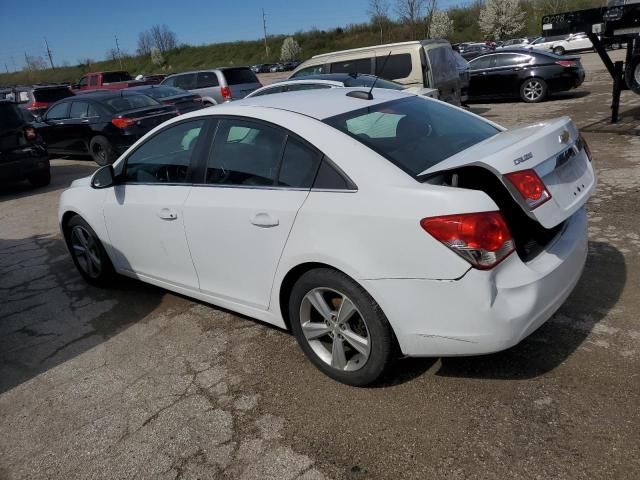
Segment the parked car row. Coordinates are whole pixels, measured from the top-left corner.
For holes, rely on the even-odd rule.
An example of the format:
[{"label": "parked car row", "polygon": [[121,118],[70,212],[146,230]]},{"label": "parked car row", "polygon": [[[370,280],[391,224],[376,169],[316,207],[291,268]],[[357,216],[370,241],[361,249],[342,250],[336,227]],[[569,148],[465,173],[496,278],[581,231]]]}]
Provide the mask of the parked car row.
[{"label": "parked car row", "polygon": [[271,73],[289,71],[293,70],[303,62],[300,61],[290,61],[292,62],[274,63],[270,63],[258,64],[251,66],[251,70],[255,73]]}]

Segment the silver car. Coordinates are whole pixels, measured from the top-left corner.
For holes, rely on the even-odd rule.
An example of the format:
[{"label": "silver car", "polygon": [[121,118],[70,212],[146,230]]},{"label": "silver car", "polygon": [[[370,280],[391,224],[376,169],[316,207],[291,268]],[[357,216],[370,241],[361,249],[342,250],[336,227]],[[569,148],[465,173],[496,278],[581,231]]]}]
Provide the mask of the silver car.
[{"label": "silver car", "polygon": [[249,67],[223,67],[196,71],[185,72],[168,76],[162,81],[161,85],[181,88],[201,96],[205,107],[243,98],[250,93],[262,86],[255,74]]}]

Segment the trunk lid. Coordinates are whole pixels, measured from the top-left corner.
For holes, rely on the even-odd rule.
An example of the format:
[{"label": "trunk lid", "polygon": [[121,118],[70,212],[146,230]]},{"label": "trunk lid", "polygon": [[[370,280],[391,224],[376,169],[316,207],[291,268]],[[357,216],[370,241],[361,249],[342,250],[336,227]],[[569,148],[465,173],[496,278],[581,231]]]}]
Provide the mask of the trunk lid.
[{"label": "trunk lid", "polygon": [[121,118],[134,119],[136,126],[141,128],[146,131],[151,130],[151,129],[167,120],[175,117],[177,113],[175,106],[163,105],[158,105],[151,107],[146,107],[139,109],[122,112],[117,116]]},{"label": "trunk lid", "polygon": [[[583,142],[575,125],[568,116],[520,128],[504,131],[446,159],[421,173],[419,177],[426,178],[439,173],[464,167],[482,167],[494,173],[506,187],[514,199],[528,216],[538,221],[543,227],[550,229],[560,224],[584,205],[595,189],[595,175]],[[530,209],[515,187],[503,176],[507,174],[533,168],[552,196],[549,200],[535,208]]]}]

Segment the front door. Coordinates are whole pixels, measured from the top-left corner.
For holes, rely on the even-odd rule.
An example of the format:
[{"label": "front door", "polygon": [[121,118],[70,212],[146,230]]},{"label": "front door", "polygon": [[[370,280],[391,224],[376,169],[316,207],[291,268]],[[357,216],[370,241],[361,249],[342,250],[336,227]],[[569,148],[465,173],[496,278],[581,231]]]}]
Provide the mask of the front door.
[{"label": "front door", "polygon": [[110,241],[110,245],[117,268],[145,277],[183,288],[198,289],[198,281],[185,234],[184,204],[192,188],[191,182],[192,166],[199,154],[199,146],[204,136],[200,136],[205,124],[205,119],[193,119],[171,125],[153,136],[131,153],[122,164],[117,165],[118,184],[107,192],[104,205],[104,214]]},{"label": "front door", "polygon": [[203,185],[195,185],[185,205],[185,225],[202,292],[223,299],[262,309],[268,308],[273,279],[281,256],[298,211],[308,195],[320,161],[320,154],[308,144],[279,128],[265,123],[234,118],[220,120],[206,166],[202,173]]}]

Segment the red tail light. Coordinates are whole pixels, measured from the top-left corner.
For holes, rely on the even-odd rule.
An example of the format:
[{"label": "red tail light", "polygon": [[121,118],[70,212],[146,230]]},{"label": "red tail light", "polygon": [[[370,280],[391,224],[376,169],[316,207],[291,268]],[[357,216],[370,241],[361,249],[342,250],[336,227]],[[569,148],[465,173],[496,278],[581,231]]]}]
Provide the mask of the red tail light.
[{"label": "red tail light", "polygon": [[221,93],[222,97],[225,101],[233,99],[232,98],[232,96],[230,88],[228,86],[226,87],[221,87]]},{"label": "red tail light", "polygon": [[442,216],[425,218],[420,221],[421,227],[432,236],[466,260],[474,267],[482,270],[491,269],[503,260],[514,251],[514,244],[511,234],[501,213],[496,211]]},{"label": "red tail light", "polygon": [[118,128],[119,128],[123,129],[132,125],[136,123],[137,119],[125,118],[115,118],[110,122],[114,125]]},{"label": "red tail light", "polygon": [[533,209],[541,205],[550,199],[551,195],[542,181],[535,171],[532,169],[528,169],[507,174],[505,176],[509,181],[518,191],[527,203],[530,208]]},{"label": "red tail light", "polygon": [[582,145],[589,161],[590,162],[592,162],[592,155],[589,147],[588,144],[582,135],[580,135],[580,139],[582,143]]},{"label": "red tail light", "polygon": [[44,109],[48,107],[49,103],[43,102],[34,101],[27,105],[27,110],[31,110]]},{"label": "red tail light", "polygon": [[557,64],[567,68],[570,67],[576,67],[577,65],[578,64],[574,61],[564,60],[554,62]]},{"label": "red tail light", "polygon": [[34,140],[37,138],[37,134],[34,128],[30,127],[26,127],[24,130],[24,135],[27,140]]}]

